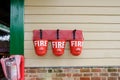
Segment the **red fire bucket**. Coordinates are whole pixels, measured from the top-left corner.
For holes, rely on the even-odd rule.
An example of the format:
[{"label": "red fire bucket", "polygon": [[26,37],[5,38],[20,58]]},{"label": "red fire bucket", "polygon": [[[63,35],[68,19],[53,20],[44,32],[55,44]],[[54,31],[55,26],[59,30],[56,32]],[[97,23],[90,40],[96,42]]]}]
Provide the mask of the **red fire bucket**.
[{"label": "red fire bucket", "polygon": [[42,56],[46,54],[47,53],[48,41],[49,40],[45,40],[39,39],[40,40],[35,40],[33,41],[36,54],[39,56]]},{"label": "red fire bucket", "polygon": [[70,43],[70,51],[72,55],[76,56],[80,55],[82,51],[83,41],[77,40],[71,40]]},{"label": "red fire bucket", "polygon": [[59,56],[63,55],[64,54],[65,44],[66,44],[65,40],[54,40],[50,43],[52,43],[52,50],[54,55]]}]

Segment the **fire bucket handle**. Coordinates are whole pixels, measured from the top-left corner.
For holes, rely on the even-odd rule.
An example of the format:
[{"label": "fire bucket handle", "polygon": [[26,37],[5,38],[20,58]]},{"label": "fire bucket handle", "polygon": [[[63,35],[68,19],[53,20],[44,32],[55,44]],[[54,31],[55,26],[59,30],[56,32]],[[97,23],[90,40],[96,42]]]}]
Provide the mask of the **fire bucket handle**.
[{"label": "fire bucket handle", "polygon": [[59,37],[59,29],[57,29],[57,35],[56,36],[58,41]]},{"label": "fire bucket handle", "polygon": [[42,39],[42,29],[40,29],[40,39]]},{"label": "fire bucket handle", "polygon": [[73,39],[74,41],[76,36],[75,32],[76,34],[76,30],[77,29],[73,30]]}]

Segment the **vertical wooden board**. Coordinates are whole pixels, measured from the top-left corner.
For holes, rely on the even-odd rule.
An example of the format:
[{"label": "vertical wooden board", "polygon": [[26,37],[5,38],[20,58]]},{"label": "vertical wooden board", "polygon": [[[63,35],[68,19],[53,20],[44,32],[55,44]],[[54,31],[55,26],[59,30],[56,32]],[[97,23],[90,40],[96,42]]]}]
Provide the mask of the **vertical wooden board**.
[{"label": "vertical wooden board", "polygon": [[11,56],[13,54],[23,54],[24,52],[24,20],[23,15],[24,17],[24,10],[23,12],[24,8],[24,0],[11,0],[11,13],[10,18],[11,16],[10,23],[10,37],[11,35],[10,40],[10,52]]}]

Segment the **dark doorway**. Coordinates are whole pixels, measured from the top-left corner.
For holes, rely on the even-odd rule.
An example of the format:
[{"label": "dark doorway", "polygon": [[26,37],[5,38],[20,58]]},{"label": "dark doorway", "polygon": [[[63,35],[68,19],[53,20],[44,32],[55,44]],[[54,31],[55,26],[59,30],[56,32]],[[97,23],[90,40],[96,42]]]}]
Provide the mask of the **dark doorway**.
[{"label": "dark doorway", "polygon": [[0,23],[1,23],[9,27],[10,25],[10,0],[0,0]]},{"label": "dark doorway", "polygon": [[[10,32],[10,0],[0,0],[0,58],[2,58],[4,56],[8,56],[9,54],[9,44],[10,40],[9,42]],[[2,78],[4,78],[4,76],[3,71],[0,63],[0,80],[6,80]]]}]

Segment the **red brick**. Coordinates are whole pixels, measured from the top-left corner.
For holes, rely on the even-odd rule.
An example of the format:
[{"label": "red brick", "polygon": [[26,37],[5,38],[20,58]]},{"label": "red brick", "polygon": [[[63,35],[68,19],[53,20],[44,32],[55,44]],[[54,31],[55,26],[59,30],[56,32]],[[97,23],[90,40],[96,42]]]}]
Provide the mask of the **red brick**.
[{"label": "red brick", "polygon": [[36,78],[32,78],[29,80],[36,80]]},{"label": "red brick", "polygon": [[32,73],[36,73],[37,72],[36,69],[31,69],[27,72]]},{"label": "red brick", "polygon": [[32,77],[32,75],[29,75],[29,77]]},{"label": "red brick", "polygon": [[24,80],[31,80],[29,78],[25,78]]},{"label": "red brick", "polygon": [[90,80],[90,77],[81,77],[80,80]]},{"label": "red brick", "polygon": [[25,73],[29,73],[29,72],[28,68],[26,71],[25,69]]},{"label": "red brick", "polygon": [[72,73],[67,73],[66,75],[67,77],[71,77],[72,75]]},{"label": "red brick", "polygon": [[100,73],[100,76],[108,76],[110,74],[108,73]]},{"label": "red brick", "polygon": [[118,68],[118,72],[120,72],[120,68]]},{"label": "red brick", "polygon": [[91,80],[100,80],[102,78],[98,77],[91,77]]},{"label": "red brick", "polygon": [[[61,69],[53,69],[53,72],[58,73],[60,73],[64,71]],[[71,72],[71,69],[70,70]]]},{"label": "red brick", "polygon": [[80,73],[73,73],[73,77],[81,77],[83,75]]},{"label": "red brick", "polygon": [[30,77],[38,77],[37,74],[32,74],[30,75],[28,76]]},{"label": "red brick", "polygon": [[101,80],[107,80],[107,78],[105,77],[101,77]]},{"label": "red brick", "polygon": [[81,67],[80,72],[90,72],[90,69],[88,68],[82,68]]},{"label": "red brick", "polygon": [[117,72],[117,69],[115,68],[108,68],[108,72]]},{"label": "red brick", "polygon": [[48,71],[44,69],[37,69],[37,72],[40,73],[46,73]]},{"label": "red brick", "polygon": [[52,78],[52,80],[64,80],[61,78]]},{"label": "red brick", "polygon": [[110,73],[110,76],[119,76],[119,73]]},{"label": "red brick", "polygon": [[108,77],[108,80],[117,80],[117,77]]},{"label": "red brick", "polygon": [[73,68],[72,73],[79,73],[80,71],[80,69],[74,69]]},{"label": "red brick", "polygon": [[34,75],[32,76],[34,77],[38,77],[38,75],[36,74]]},{"label": "red brick", "polygon": [[80,78],[75,78],[72,80],[80,80]]},{"label": "red brick", "polygon": [[93,73],[94,78],[95,77],[98,77],[99,75],[99,73]]},{"label": "red brick", "polygon": [[56,73],[56,77],[65,77],[67,75],[64,73]]},{"label": "red brick", "polygon": [[91,69],[91,72],[101,72],[101,69],[99,68],[95,68],[97,69]]},{"label": "red brick", "polygon": [[45,78],[36,78],[36,80],[45,80]]},{"label": "red brick", "polygon": [[85,73],[82,75],[87,76],[92,76],[94,74],[90,73]]},{"label": "red brick", "polygon": [[28,74],[23,75],[26,77],[28,77]]},{"label": "red brick", "polygon": [[72,71],[72,69],[70,68],[63,68],[62,72],[68,73]]},{"label": "red brick", "polygon": [[120,77],[118,77],[118,80],[120,80]]},{"label": "red brick", "polygon": [[107,72],[107,69],[105,68],[101,68],[101,72]]}]

